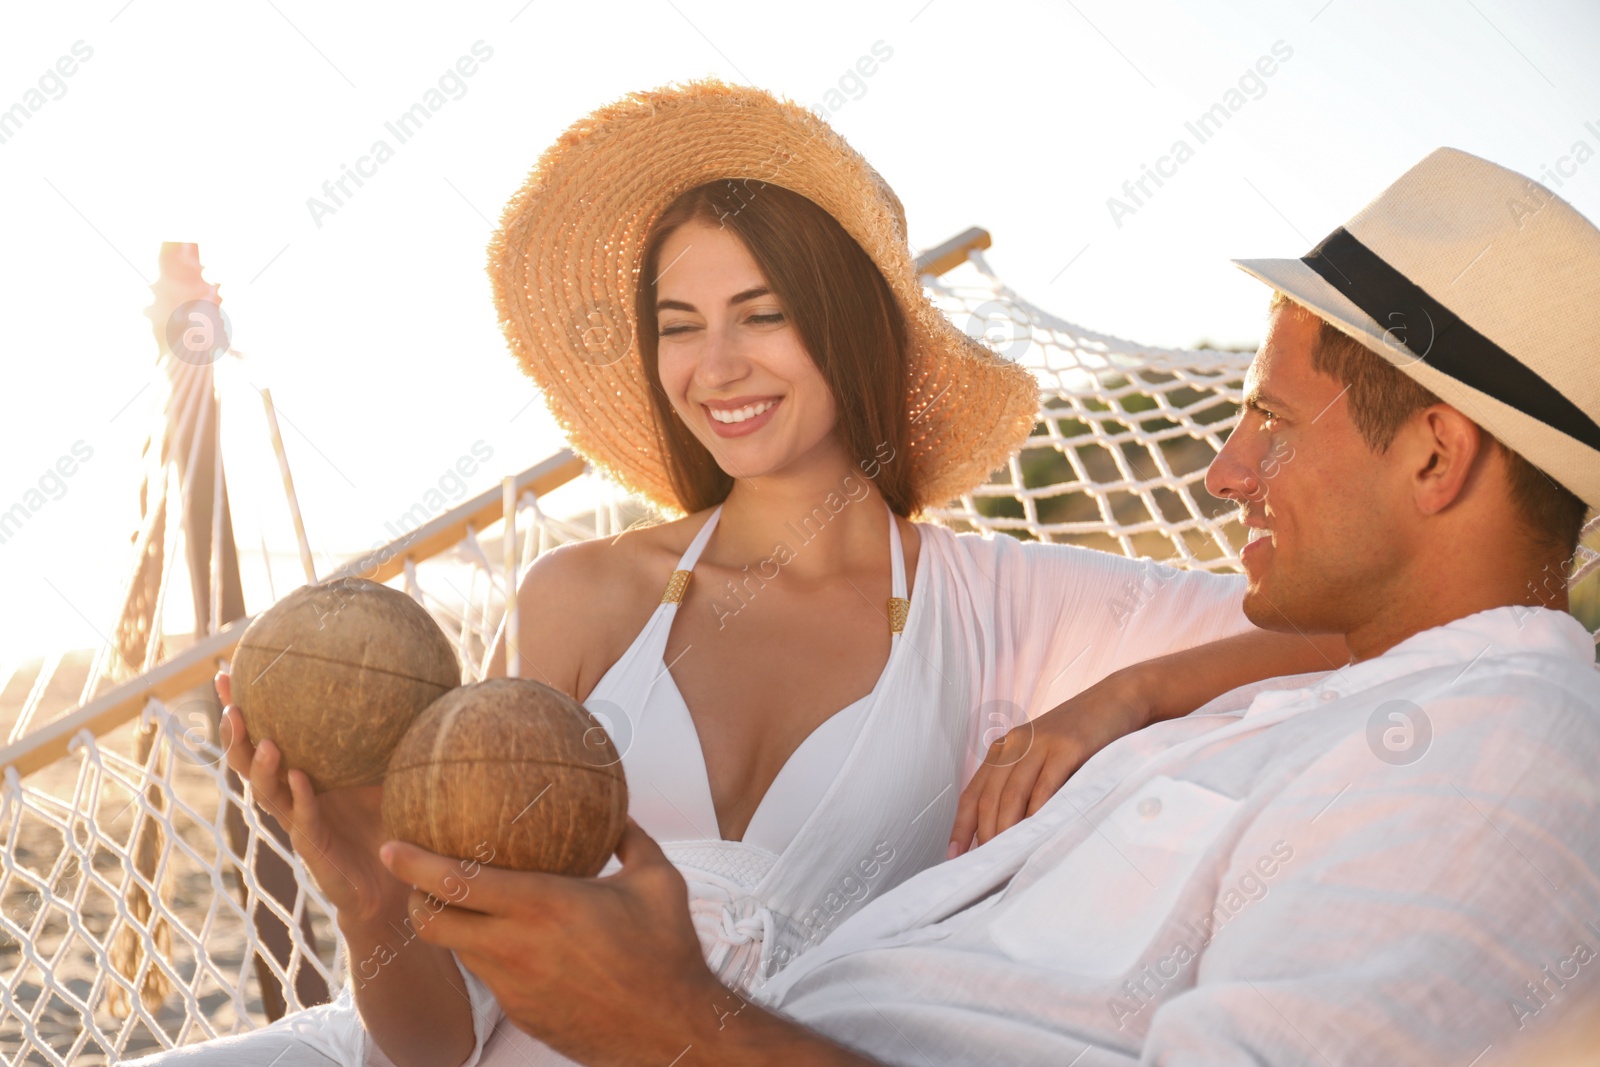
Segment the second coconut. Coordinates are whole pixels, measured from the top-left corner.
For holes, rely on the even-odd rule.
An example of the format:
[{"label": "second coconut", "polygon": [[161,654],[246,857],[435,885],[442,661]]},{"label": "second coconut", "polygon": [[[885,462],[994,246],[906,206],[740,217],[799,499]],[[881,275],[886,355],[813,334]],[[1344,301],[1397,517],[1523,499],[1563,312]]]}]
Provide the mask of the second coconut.
[{"label": "second coconut", "polygon": [[625,778],[616,748],[596,719],[568,695],[530,679],[498,678],[459,687],[437,699],[422,712],[395,749],[388,765],[382,807],[384,822],[390,835],[443,855],[481,859],[493,866],[585,877],[596,875],[615,851],[626,824],[628,802]]}]

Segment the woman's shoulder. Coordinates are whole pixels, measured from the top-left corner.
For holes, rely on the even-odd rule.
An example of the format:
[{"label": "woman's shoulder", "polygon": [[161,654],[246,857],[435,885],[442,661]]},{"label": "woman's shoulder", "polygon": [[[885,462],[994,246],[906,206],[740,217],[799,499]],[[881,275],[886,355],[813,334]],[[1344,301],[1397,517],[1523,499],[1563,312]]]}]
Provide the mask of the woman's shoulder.
[{"label": "woman's shoulder", "polygon": [[932,540],[947,555],[966,561],[981,562],[997,559],[1015,560],[1022,564],[1033,558],[1058,560],[1063,558],[1082,561],[1104,559],[1124,560],[1123,556],[1075,544],[1039,540],[1030,536],[1016,536],[1004,529],[957,531],[940,524],[920,520],[916,525],[925,540]]},{"label": "woman's shoulder", "polygon": [[1037,605],[1041,610],[1053,610],[1074,597],[1147,600],[1158,587],[1197,596],[1210,589],[1222,596],[1233,595],[1246,579],[1233,572],[1214,572],[1203,566],[1131,556],[1084,545],[1017,537],[1003,531],[957,532],[944,526],[919,524],[923,544],[949,581],[978,598],[998,598],[999,602]]},{"label": "woman's shoulder", "polygon": [[618,535],[573,541],[542,553],[524,573],[521,588],[542,597],[564,600],[580,596],[588,604],[612,600],[629,602],[648,587],[658,597],[673,568],[710,513],[700,513],[682,518],[631,527]]},{"label": "woman's shoulder", "polygon": [[961,566],[984,563],[1015,552],[1025,543],[1005,533],[987,533],[976,531],[957,531],[939,523],[921,520],[914,524],[924,546],[933,548],[937,558],[947,566]]},{"label": "woman's shoulder", "polygon": [[989,596],[1003,589],[1012,596],[1050,590],[1058,593],[1063,586],[1074,586],[1095,575],[1118,575],[1133,565],[1125,557],[1079,545],[1020,538],[1005,531],[957,531],[941,524],[918,522],[923,550],[930,554],[930,563],[950,580]]},{"label": "woman's shoulder", "polygon": [[583,700],[606,669],[619,658],[654,613],[677,560],[705,519],[702,515],[630,529],[616,536],[575,541],[544,552],[521,574],[518,584],[519,644],[541,665],[540,674]]},{"label": "woman's shoulder", "polygon": [[977,532],[960,532],[940,523],[923,520],[914,524],[919,538],[920,554],[927,558],[925,573],[930,585],[945,590],[945,596],[954,596],[965,611],[984,611],[998,594],[1001,586],[1012,586],[1016,581],[1016,566],[1010,559],[1019,542],[1006,534],[988,535]]}]

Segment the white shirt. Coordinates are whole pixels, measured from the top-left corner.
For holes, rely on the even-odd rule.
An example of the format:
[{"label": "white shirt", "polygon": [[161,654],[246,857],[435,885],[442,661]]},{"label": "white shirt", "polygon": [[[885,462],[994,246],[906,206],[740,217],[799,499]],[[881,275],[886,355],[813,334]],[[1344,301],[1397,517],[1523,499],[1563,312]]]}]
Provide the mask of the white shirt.
[{"label": "white shirt", "polygon": [[1591,638],[1570,614],[1501,607],[1415,635],[1379,657],[1332,672],[1238,689],[1191,715],[1129,735],[1097,754],[1038,814],[957,860],[931,868],[872,902],[755,994],[757,1000],[864,1054],[891,1064],[1290,1064],[1297,1063],[1466,1064],[1600,989],[1600,690]]}]

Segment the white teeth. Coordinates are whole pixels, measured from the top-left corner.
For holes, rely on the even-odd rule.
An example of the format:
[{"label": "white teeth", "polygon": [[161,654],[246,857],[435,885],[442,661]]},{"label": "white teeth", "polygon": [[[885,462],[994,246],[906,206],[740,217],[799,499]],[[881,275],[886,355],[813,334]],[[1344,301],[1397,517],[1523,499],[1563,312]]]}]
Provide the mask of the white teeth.
[{"label": "white teeth", "polygon": [[772,400],[732,410],[722,410],[714,408],[708,408],[712,418],[716,421],[726,424],[740,423],[765,412],[776,404],[777,400]]},{"label": "white teeth", "polygon": [[1247,541],[1252,542],[1269,537],[1271,532],[1263,528],[1250,527]]}]

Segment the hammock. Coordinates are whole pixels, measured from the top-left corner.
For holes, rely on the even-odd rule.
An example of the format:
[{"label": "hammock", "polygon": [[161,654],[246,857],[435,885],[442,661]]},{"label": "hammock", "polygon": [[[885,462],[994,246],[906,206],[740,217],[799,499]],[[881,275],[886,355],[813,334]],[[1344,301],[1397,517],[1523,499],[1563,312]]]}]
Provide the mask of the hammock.
[{"label": "hammock", "polygon": [[[194,515],[191,498],[197,469],[222,486],[220,453],[205,459],[199,426],[215,399],[208,367],[167,359],[171,398],[149,446],[145,505],[114,654],[103,648],[76,708],[42,722],[37,712],[62,657],[48,655],[0,754],[0,815],[7,841],[0,863],[0,1042],[18,1063],[93,1064],[241,1031],[324,998],[344,982],[348,963],[325,901],[225,767],[216,740],[214,702],[184,701],[226,662],[248,618],[228,623],[221,569],[210,583],[212,608],[194,645],[162,662],[161,610],[181,541],[209,530],[219,545],[227,495],[213,492],[208,514]],[[1039,423],[1020,454],[982,486],[932,518],[955,529],[1075,543],[1207,569],[1235,569],[1243,535],[1228,506],[1205,493],[1203,474],[1235,420],[1249,353],[1153,349],[1071,325],[1026,302],[997,278],[981,254],[989,235],[973,229],[920,258],[930,295],[955,323],[1035,372],[1045,395]],[[399,585],[431,611],[456,644],[468,680],[478,677],[507,609],[509,581],[542,552],[571,540],[612,535],[647,513],[569,453],[560,453],[321,579],[358,574]],[[313,570],[280,443],[275,440],[307,575]],[[1584,550],[1574,568],[1574,586],[1600,570],[1600,553]]]}]

